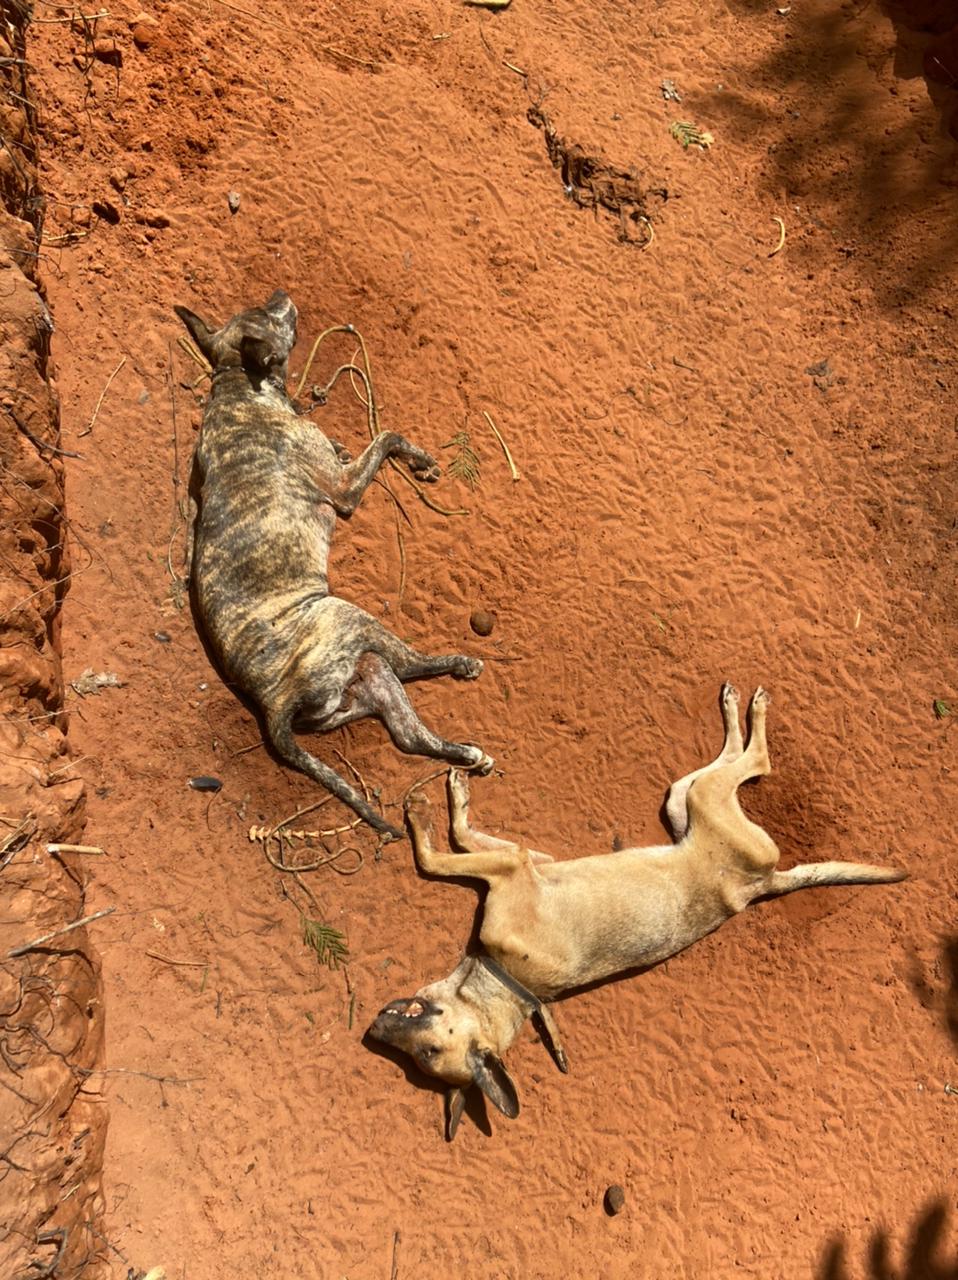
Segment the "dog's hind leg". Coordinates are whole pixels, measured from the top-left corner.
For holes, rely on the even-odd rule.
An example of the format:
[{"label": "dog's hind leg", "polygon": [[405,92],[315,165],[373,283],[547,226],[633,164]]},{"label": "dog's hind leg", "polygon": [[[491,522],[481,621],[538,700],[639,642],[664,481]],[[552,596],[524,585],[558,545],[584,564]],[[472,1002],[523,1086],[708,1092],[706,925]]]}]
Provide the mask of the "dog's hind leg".
[{"label": "dog's hind leg", "polygon": [[773,871],[779,859],[779,850],[770,835],[746,816],[739,803],[737,792],[741,784],[748,780],[771,772],[766,736],[766,713],[770,698],[760,687],[754,692],[749,709],[750,734],[747,748],[734,759],[701,772],[689,790],[687,801],[690,824],[689,840],[701,842],[726,869],[740,874],[728,877],[729,905],[739,911],[763,891],[762,886]]},{"label": "dog's hind leg", "polygon": [[483,664],[480,659],[458,654],[431,656],[420,653],[389,631],[370,615],[365,627],[363,640],[367,650],[376,653],[385,660],[396,675],[403,682],[443,675],[450,675],[462,679],[475,680],[483,671]]},{"label": "dog's hind leg", "polygon": [[366,652],[357,667],[356,678],[348,693],[348,703],[323,721],[319,727],[326,730],[369,716],[380,718],[396,746],[406,754],[418,754],[447,761],[465,768],[489,773],[494,763],[477,745],[454,743],[443,739],[427,728],[417,716],[399,679],[389,664],[375,653]]},{"label": "dog's hind leg", "polygon": [[682,778],[670,787],[666,805],[666,814],[676,842],[681,840],[689,829],[689,818],[687,800],[689,790],[693,782],[705,773],[716,769],[739,758],[743,751],[743,741],[739,715],[739,696],[732,684],[725,682],[720,693],[720,703],[725,733],[724,743],[721,752],[714,761]]},{"label": "dog's hind leg", "polygon": [[737,789],[743,782],[771,772],[765,729],[768,695],[760,688],[754,693],[750,706],[750,738],[745,752],[736,760],[698,781],[688,797],[694,836],[702,827],[708,831],[707,839],[720,838],[726,850],[734,852],[734,862],[746,879],[736,905],[740,908],[758,897],[786,894],[799,889],[833,885],[892,883],[907,879],[907,873],[897,868],[883,868],[868,864],[835,861],[800,865],[783,872],[775,870],[780,855],[776,844],[764,830],[745,816],[738,802]]},{"label": "dog's hind leg", "polygon": [[396,839],[402,839],[403,831],[389,823],[369,805],[365,798],[337,773],[303,748],[295,739],[292,727],[292,718],[287,709],[266,714],[267,736],[281,757],[320,784],[353,810],[377,831]]}]

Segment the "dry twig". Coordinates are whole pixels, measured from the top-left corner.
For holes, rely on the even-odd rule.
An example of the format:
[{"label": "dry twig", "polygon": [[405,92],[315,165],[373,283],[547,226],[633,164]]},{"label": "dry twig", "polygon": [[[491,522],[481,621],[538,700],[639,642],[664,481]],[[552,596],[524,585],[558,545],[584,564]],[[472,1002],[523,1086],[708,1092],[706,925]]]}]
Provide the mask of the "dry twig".
[{"label": "dry twig", "polygon": [[206,960],[198,962],[194,962],[172,959],[148,950],[144,953],[150,957],[174,967],[189,967],[204,968],[208,967],[209,962]]},{"label": "dry twig", "polygon": [[267,17],[261,13],[254,13],[231,2],[231,0],[217,0],[217,2],[230,10],[250,19],[256,23],[264,23],[280,30],[287,31],[287,27],[278,21],[271,18]]},{"label": "dry twig", "polygon": [[114,905],[80,919],[64,927],[11,950],[7,954],[8,959],[17,957],[45,944],[50,941],[66,934],[96,920],[111,914],[117,909]]},{"label": "dry twig", "polygon": [[510,469],[513,482],[519,481],[520,475],[516,467],[510,451],[507,445],[488,412],[484,410],[483,414],[500,445],[503,451]]},{"label": "dry twig", "polygon": [[79,438],[91,434],[105,396],[110,386],[115,378],[126,363],[126,357],[124,356],[108,378],[99,397],[89,424],[86,429],[78,433]]}]

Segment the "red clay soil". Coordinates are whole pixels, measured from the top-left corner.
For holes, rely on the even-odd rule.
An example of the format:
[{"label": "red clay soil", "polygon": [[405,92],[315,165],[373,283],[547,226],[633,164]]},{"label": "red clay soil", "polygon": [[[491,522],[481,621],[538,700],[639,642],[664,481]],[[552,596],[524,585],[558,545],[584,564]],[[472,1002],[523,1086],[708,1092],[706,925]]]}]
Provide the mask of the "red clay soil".
[{"label": "red clay soil", "polygon": [[[106,1072],[92,1081],[110,1109],[102,1257],[112,1277],[162,1264],[174,1280],[232,1277],[822,1277],[952,1276],[958,1245],[958,900],[953,844],[956,672],[956,193],[953,87],[925,80],[925,48],[948,33],[878,3],[659,0],[655,5],[519,0],[499,15],[455,3],[256,6],[255,18],[218,1],[119,5],[87,32],[44,7],[31,52],[45,109],[46,285],[54,313],[68,476],[75,559],[63,634],[67,678],[114,672],[123,686],[70,697],[72,745],[89,788],[89,909],[117,907],[96,929],[108,1008]],[[837,857],[902,865],[913,877],[897,887],[810,892],[757,907],[657,970],[567,999],[557,1009],[573,1071],[562,1078],[530,1029],[508,1057],[523,1100],[518,1120],[472,1111],[452,1146],[443,1142],[441,1095],[410,1067],[362,1042],[377,1009],[453,968],[470,934],[478,900],[471,888],[418,878],[407,842],[383,851],[360,830],[361,870],[307,876],[322,917],[348,937],[348,971],[327,971],[301,941],[299,888],[271,868],[247,833],[318,799],[317,788],[258,749],[257,723],[211,668],[182,595],[184,482],[205,384],[178,344],[175,302],[217,320],[284,287],[300,307],[299,375],[314,337],[332,323],[359,327],[373,356],[384,422],[451,463],[445,444],[466,429],[480,463],[476,489],[449,477],[431,494],[459,517],[428,510],[399,479],[407,566],[403,598],[394,510],[381,488],[337,531],[331,583],[426,651],[464,650],[490,659],[478,683],[424,683],[412,695],[427,724],[490,750],[503,773],[472,788],[479,826],[524,834],[561,857],[663,838],[658,811],[667,783],[716,752],[720,681],[771,689],[773,775],[745,798],[791,862]],[[624,244],[618,215],[569,197],[527,109],[537,104],[561,137],[645,192]],[[400,756],[372,722],[313,743],[331,764],[341,751],[398,816],[397,798],[430,764]],[[362,407],[342,381],[315,421],[356,449],[366,437]],[[323,344],[311,382],[354,353],[342,335]],[[680,145],[676,120],[713,135],[711,148]],[[522,475],[515,483],[482,411],[495,420]],[[496,613],[488,640],[469,631],[473,609]],[[187,789],[199,773],[223,779],[217,795]],[[608,1216],[602,1193],[623,1186],[624,1211]],[[332,805],[302,823],[343,821]]]},{"label": "red clay soil", "polygon": [[84,917],[84,873],[78,856],[62,847],[83,833],[83,782],[73,774],[62,715],[63,687],[59,638],[60,607],[70,567],[63,503],[63,466],[57,445],[58,409],[49,363],[50,315],[38,288],[36,242],[42,228],[43,204],[37,184],[35,116],[31,108],[25,41],[28,7],[13,0],[0,0],[0,451],[0,959],[0,1276],[78,1275],[97,1248],[89,1224],[97,1217],[107,1114],[101,1102],[85,1093],[89,1071],[99,1068],[103,1029],[98,967],[81,926],[48,946],[42,940]]}]

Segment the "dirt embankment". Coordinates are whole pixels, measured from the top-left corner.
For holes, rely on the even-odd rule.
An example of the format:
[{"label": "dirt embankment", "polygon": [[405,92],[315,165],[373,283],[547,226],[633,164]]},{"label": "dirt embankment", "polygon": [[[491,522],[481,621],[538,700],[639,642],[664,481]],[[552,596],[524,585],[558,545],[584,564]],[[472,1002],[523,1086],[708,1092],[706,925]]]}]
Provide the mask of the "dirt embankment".
[{"label": "dirt embankment", "polygon": [[4,1277],[97,1275],[95,1231],[106,1115],[90,1073],[98,1064],[103,1030],[99,965],[82,928],[25,951],[24,946],[84,916],[84,871],[79,854],[48,852],[49,842],[77,842],[83,828],[84,784],[74,777],[66,740],[59,642],[59,610],[70,576],[57,396],[48,359],[52,321],[35,279],[42,235],[43,200],[37,188],[34,122],[24,42],[28,11],[15,0],[0,0],[0,465],[0,891],[4,897],[0,921],[0,1159],[0,1272]]}]

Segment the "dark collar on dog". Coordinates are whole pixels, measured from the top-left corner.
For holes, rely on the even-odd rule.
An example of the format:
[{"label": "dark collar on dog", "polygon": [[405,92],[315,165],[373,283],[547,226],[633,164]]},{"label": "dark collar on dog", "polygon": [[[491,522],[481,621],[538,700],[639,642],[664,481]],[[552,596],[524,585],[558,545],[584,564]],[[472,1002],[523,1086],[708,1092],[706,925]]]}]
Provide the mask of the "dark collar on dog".
[{"label": "dark collar on dog", "polygon": [[531,1012],[537,1013],[541,1012],[542,1002],[538,997],[524,986],[490,956],[483,954],[477,957],[477,961],[483,967],[504,986],[526,1004],[530,1006]]},{"label": "dark collar on dog", "polygon": [[546,1011],[540,998],[522,984],[490,956],[483,954],[476,957],[477,962],[491,975],[526,1005],[543,1042],[559,1068],[564,1074],[569,1069],[564,1051],[553,1034],[553,1022],[551,1014]]}]

